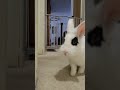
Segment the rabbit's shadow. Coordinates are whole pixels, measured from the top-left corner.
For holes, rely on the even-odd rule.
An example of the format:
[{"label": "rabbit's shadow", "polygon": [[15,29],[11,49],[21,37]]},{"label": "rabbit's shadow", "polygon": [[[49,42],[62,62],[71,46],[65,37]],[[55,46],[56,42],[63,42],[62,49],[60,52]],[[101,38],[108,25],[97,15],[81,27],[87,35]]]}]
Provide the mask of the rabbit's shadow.
[{"label": "rabbit's shadow", "polygon": [[70,75],[70,65],[69,65],[65,67],[61,70],[55,75],[56,80],[61,81],[68,81],[79,82],[78,76],[83,76],[85,74],[75,74],[77,75],[73,77],[71,76]]}]

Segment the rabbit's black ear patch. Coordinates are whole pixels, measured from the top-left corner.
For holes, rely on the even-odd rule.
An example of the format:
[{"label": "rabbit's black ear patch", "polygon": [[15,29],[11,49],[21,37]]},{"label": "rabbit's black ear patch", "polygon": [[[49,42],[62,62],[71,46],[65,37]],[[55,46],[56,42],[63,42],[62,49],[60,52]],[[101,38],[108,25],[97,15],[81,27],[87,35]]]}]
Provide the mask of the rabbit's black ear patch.
[{"label": "rabbit's black ear patch", "polygon": [[78,43],[78,38],[76,37],[72,39],[71,43],[73,46],[77,46],[79,42]]},{"label": "rabbit's black ear patch", "polygon": [[89,32],[88,31],[87,40],[88,44],[91,46],[101,47],[103,40],[104,42],[103,33],[103,28],[99,26],[96,26],[94,29]]}]

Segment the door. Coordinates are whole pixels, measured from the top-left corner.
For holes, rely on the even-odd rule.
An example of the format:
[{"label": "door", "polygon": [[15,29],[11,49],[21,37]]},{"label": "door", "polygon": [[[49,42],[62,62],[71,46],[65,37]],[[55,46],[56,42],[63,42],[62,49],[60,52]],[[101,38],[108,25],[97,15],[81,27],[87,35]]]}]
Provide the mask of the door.
[{"label": "door", "polygon": [[9,66],[15,67],[18,66],[19,60],[18,62],[19,54],[18,56],[19,52],[18,49],[19,51],[19,32],[20,28],[19,27],[20,23],[19,22],[20,12],[19,7],[20,9],[19,4],[20,4],[19,0],[8,0],[8,28],[7,39],[8,37],[7,42],[7,55],[9,59],[8,62]]}]

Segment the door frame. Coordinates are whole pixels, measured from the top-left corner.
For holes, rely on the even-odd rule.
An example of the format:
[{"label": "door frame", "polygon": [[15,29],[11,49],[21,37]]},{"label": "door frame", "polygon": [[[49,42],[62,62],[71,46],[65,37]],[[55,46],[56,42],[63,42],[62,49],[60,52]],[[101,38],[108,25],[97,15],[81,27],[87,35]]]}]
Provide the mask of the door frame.
[{"label": "door frame", "polygon": [[[46,38],[45,36],[46,30],[46,15],[45,15],[47,12],[47,0],[35,0],[35,53],[39,55],[40,55],[44,54],[46,49],[45,50],[46,42],[45,43]],[[73,5],[79,2],[80,4],[79,8],[80,7],[81,8],[81,0],[75,0],[77,1],[71,0],[71,4],[73,4],[71,8],[73,7],[72,11],[74,16],[77,17],[78,16],[79,18],[81,14],[76,12],[79,10],[80,10],[81,13],[81,9],[77,9],[78,10],[74,9],[75,5]]]},{"label": "door frame", "polygon": [[[46,50],[45,48],[46,44],[45,46],[46,42],[45,43],[46,38],[45,36],[46,30],[46,15],[45,15],[47,12],[47,0],[35,0],[35,78],[37,82],[37,69],[38,57],[39,55],[43,55],[44,54]],[[73,15],[76,15],[74,16],[79,15],[80,15],[80,13],[74,14],[74,10],[76,9],[72,9],[73,11]],[[73,4],[72,6],[75,7],[74,4],[74,1],[72,0],[71,1]],[[80,12],[82,11],[79,9],[77,9],[81,11]],[[80,4],[81,2],[81,0],[80,0]],[[79,7],[81,8],[80,5]]]},{"label": "door frame", "polygon": [[45,20],[46,6],[46,0],[35,0],[35,53],[39,55],[44,54],[45,50],[45,28],[46,30],[45,23],[46,18]]},{"label": "door frame", "polygon": [[37,70],[38,66],[37,68],[38,60],[38,56],[44,54],[45,52],[45,29],[46,31],[45,20],[46,22],[45,16],[46,12],[47,0],[35,0],[35,86],[37,83],[37,78],[38,80],[37,76],[37,72],[38,68]]}]

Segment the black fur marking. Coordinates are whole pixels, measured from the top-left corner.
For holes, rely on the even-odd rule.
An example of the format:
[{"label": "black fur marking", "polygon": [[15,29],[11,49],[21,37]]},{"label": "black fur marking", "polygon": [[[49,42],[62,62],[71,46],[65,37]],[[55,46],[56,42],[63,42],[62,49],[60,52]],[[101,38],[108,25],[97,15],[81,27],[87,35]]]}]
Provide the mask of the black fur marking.
[{"label": "black fur marking", "polygon": [[78,38],[76,37],[72,39],[71,43],[73,46],[77,46],[79,42],[78,43]]},{"label": "black fur marking", "polygon": [[88,31],[87,40],[88,44],[91,46],[101,47],[103,40],[104,42],[103,33],[103,28],[99,26],[96,26],[94,29],[89,32]]}]

